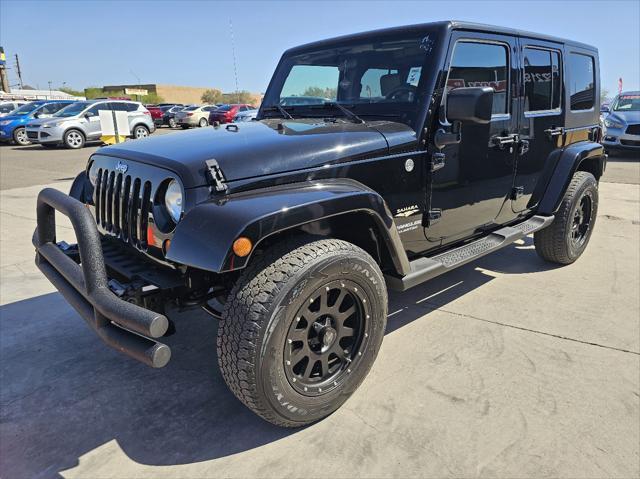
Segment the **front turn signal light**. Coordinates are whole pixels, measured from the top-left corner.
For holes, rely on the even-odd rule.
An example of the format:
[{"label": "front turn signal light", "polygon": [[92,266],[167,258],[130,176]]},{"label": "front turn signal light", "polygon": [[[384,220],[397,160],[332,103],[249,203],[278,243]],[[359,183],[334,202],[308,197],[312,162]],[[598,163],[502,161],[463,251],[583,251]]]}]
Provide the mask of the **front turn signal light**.
[{"label": "front turn signal light", "polygon": [[241,257],[246,257],[251,251],[253,246],[251,240],[245,237],[240,237],[234,241],[233,246],[233,251],[236,256]]}]

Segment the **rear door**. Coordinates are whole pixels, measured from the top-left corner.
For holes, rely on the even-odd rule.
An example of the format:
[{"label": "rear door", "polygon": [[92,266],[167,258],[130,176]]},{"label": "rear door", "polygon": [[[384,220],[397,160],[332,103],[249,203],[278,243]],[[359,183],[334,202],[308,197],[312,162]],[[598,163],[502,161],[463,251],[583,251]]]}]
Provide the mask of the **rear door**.
[{"label": "rear door", "polygon": [[519,213],[534,208],[540,197],[536,189],[543,187],[540,180],[552,152],[562,145],[565,116],[563,106],[563,48],[562,44],[523,37],[519,39],[521,72],[523,76],[523,94],[520,98],[521,104],[519,122],[519,130],[520,142],[516,159],[517,165],[512,202],[512,211]]},{"label": "rear door", "polygon": [[[492,121],[488,124],[464,123],[461,128],[461,139],[459,143],[446,146],[439,151],[444,155],[444,166],[432,174],[431,186],[430,213],[432,217],[439,214],[440,218],[430,222],[425,231],[426,236],[432,246],[444,245],[479,233],[513,217],[509,204],[513,182],[515,153],[517,144],[517,124],[518,104],[515,100],[518,84],[517,44],[513,36],[470,32],[454,32],[447,61],[448,73],[446,84],[447,92],[459,87],[492,87],[494,91]],[[448,133],[452,127],[446,118],[446,93],[441,108],[440,127]],[[503,214],[506,208],[508,215]]]},{"label": "rear door", "polygon": [[85,131],[87,139],[98,139],[102,134],[100,121],[99,116],[99,111],[105,110],[110,111],[109,103],[105,102],[101,102],[93,106],[86,112],[90,114],[88,117],[85,117]]}]

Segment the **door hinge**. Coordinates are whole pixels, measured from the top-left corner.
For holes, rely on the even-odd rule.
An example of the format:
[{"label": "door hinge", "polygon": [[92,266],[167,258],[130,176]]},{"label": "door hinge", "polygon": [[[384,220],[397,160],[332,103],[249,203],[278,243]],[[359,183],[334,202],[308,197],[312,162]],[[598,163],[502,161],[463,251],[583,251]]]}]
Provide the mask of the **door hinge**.
[{"label": "door hinge", "polygon": [[440,209],[430,209],[426,214],[426,227],[429,227],[438,222],[441,218],[442,214],[442,210]]},{"label": "door hinge", "polygon": [[216,160],[211,159],[205,161],[206,164],[210,182],[213,188],[217,191],[226,191],[227,189],[226,180]]},{"label": "door hinge", "polygon": [[430,172],[434,172],[444,167],[445,165],[445,160],[446,156],[444,153],[438,152],[434,152],[431,157],[431,163]]},{"label": "door hinge", "polygon": [[511,200],[516,200],[523,196],[524,192],[524,186],[517,186],[512,188],[511,195]]}]

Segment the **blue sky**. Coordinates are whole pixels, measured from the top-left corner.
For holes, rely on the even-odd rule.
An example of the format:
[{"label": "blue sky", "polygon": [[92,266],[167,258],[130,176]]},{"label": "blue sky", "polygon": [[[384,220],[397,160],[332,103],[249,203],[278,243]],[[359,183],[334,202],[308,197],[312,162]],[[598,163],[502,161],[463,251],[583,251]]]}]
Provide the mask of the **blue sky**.
[{"label": "blue sky", "polygon": [[[256,92],[263,91],[283,50],[298,44],[348,33],[378,28],[448,19],[456,19],[501,25],[570,38],[597,46],[600,51],[602,85],[613,93],[617,90],[617,80],[622,75],[625,89],[640,89],[640,2],[636,0],[622,1],[479,1],[475,2],[307,1],[270,2],[154,1],[26,1],[0,0],[0,42],[12,67],[14,53],[19,53],[24,82],[41,88],[57,87],[64,83],[74,88],[139,82],[218,87],[228,92],[235,89],[229,20],[233,22],[238,72],[239,88]],[[11,84],[16,82],[15,70],[9,70]]]}]

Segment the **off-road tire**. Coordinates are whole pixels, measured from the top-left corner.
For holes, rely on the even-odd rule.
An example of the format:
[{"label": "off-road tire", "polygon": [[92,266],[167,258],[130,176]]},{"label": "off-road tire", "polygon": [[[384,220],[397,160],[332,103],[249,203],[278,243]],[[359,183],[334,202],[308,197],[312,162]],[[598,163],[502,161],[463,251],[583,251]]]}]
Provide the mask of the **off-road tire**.
[{"label": "off-road tire", "polygon": [[26,135],[26,129],[23,127],[19,127],[14,130],[13,135],[13,139],[14,143],[20,146],[26,146],[30,144],[32,144],[31,143]]},{"label": "off-road tire", "polygon": [[70,129],[64,133],[63,138],[63,143],[66,148],[73,149],[79,149],[83,148],[86,142],[86,139],[84,135],[80,130],[76,129]]},{"label": "off-road tire", "polygon": [[[536,251],[540,257],[548,261],[565,265],[575,262],[586,249],[595,225],[598,207],[598,184],[594,176],[590,172],[578,171],[574,175],[568,187],[552,224],[546,228],[534,233],[534,243]],[[571,235],[577,209],[581,207],[581,201],[585,196],[589,197],[591,205],[590,223],[583,242],[578,245],[573,243]]]},{"label": "off-road tire", "polygon": [[[359,247],[344,241],[306,236],[297,236],[273,245],[261,255],[255,257],[237,281],[229,295],[222,314],[217,341],[218,360],[222,375],[231,391],[249,408],[267,421],[280,426],[297,427],[312,423],[334,412],[350,397],[368,373],[376,357],[384,335],[387,313],[387,291],[381,271],[372,257]],[[299,308],[307,302],[314,291],[321,290],[332,281],[342,282],[358,286],[362,295],[367,298],[368,326],[367,344],[361,342],[361,353],[344,372],[342,382],[332,390],[321,395],[309,396],[296,391],[285,374],[284,356],[286,338]]]}]

